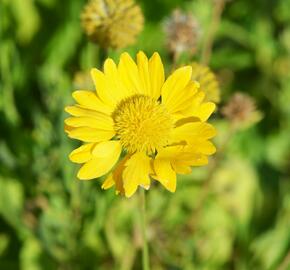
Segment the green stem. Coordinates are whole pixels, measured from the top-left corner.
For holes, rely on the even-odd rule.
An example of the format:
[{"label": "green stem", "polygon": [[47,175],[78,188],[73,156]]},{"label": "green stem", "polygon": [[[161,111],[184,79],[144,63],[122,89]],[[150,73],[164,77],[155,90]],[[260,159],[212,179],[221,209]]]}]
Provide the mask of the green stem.
[{"label": "green stem", "polygon": [[99,48],[99,64],[100,68],[103,66],[104,62],[108,56],[108,52],[107,49],[100,47]]},{"label": "green stem", "polygon": [[145,191],[143,188],[140,192],[140,205],[141,215],[140,213],[141,219],[141,228],[143,240],[142,249],[142,260],[143,270],[150,270],[149,261],[149,256],[147,239],[146,232],[146,202]]},{"label": "green stem", "polygon": [[172,64],[173,62],[172,66],[172,70],[175,70],[177,67],[180,54],[179,53],[175,51],[175,52],[172,53]]},{"label": "green stem", "polygon": [[225,0],[215,0],[214,3],[213,15],[212,18],[211,23],[209,27],[208,33],[203,47],[201,55],[201,63],[207,66],[209,62],[211,57],[213,44],[214,42],[215,36],[219,26],[222,14],[225,4]]}]

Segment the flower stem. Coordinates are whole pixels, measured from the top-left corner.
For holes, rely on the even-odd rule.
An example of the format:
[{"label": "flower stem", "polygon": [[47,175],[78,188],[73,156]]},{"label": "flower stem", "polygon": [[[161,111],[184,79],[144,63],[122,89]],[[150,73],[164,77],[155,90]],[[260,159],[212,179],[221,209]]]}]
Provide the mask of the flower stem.
[{"label": "flower stem", "polygon": [[99,48],[99,66],[102,67],[104,63],[104,62],[108,56],[108,50],[104,48],[100,47]]},{"label": "flower stem", "polygon": [[172,71],[173,71],[177,68],[179,57],[180,56],[179,52],[175,51],[172,53]]},{"label": "flower stem", "polygon": [[214,39],[220,23],[222,13],[224,9],[225,4],[225,0],[214,0],[214,6],[211,24],[210,24],[207,37],[205,41],[205,43],[203,47],[201,57],[201,61],[204,65],[208,65],[209,62],[211,57],[213,44],[214,43]]},{"label": "flower stem", "polygon": [[141,211],[140,215],[141,219],[141,228],[143,240],[142,243],[142,260],[143,270],[150,270],[149,261],[149,256],[147,239],[146,232],[146,203],[145,190],[143,189],[141,189],[140,194],[140,205]]}]

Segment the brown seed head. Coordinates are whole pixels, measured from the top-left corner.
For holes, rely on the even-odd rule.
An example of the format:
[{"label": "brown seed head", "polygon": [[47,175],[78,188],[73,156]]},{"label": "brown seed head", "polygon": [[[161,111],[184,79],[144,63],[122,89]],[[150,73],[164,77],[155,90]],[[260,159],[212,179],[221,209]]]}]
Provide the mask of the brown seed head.
[{"label": "brown seed head", "polygon": [[195,53],[197,48],[197,44],[200,36],[200,29],[199,25],[197,21],[191,14],[185,13],[177,9],[173,13],[170,18],[165,21],[164,29],[166,36],[166,41],[168,49],[170,52],[177,55],[183,52],[187,52],[191,54]]},{"label": "brown seed head", "polygon": [[248,124],[252,124],[260,120],[261,118],[261,113],[256,110],[255,100],[254,102],[253,98],[245,94],[238,92],[231,97],[231,98],[227,104],[221,109],[221,113],[232,122],[235,124],[242,124],[240,125]]}]

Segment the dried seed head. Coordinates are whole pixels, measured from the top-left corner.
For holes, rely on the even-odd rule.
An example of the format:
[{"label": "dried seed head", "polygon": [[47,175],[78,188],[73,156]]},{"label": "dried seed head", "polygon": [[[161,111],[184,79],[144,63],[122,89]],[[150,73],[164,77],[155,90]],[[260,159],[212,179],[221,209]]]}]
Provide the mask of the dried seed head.
[{"label": "dried seed head", "polygon": [[164,26],[164,30],[166,35],[166,41],[168,49],[173,55],[178,55],[183,52],[187,52],[191,54],[195,53],[197,49],[197,46],[200,35],[200,29],[199,25],[197,21],[191,14],[185,13],[177,9],[173,13],[165,22]]},{"label": "dried seed head", "polygon": [[81,17],[82,25],[85,32],[91,41],[97,43],[104,48],[123,48],[134,43],[137,35],[140,33],[143,28],[144,18],[140,7],[135,4],[133,0],[90,0],[83,10]]},{"label": "dried seed head", "polygon": [[256,108],[255,102],[253,98],[245,94],[238,92],[231,97],[231,98],[227,104],[221,109],[221,113],[234,124],[241,127],[247,127],[259,121],[262,117],[262,115]]}]

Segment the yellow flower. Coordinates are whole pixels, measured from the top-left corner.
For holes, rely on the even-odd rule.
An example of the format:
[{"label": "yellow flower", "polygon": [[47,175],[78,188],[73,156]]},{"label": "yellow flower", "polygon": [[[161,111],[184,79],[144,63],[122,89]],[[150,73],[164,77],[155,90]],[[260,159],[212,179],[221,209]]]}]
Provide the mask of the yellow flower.
[{"label": "yellow flower", "polygon": [[207,164],[209,155],[215,153],[215,146],[208,140],[216,135],[215,128],[206,122],[215,108],[215,104],[211,102],[203,102],[206,93],[199,90],[199,84],[191,80],[192,68],[188,66],[177,69],[174,73],[165,80],[163,64],[158,53],[154,53],[149,60],[143,52],[138,52],[137,57],[137,65],[127,53],[123,53],[117,66],[111,58],[105,60],[103,72],[95,68],[90,71],[96,88],[96,92],[83,90],[73,92],[73,97],[78,104],[64,108],[72,117],[65,120],[65,129],[69,137],[83,141],[85,144],[74,150],[69,157],[75,163],[84,163],[80,169],[77,176],[82,180],[93,179],[108,174],[102,186],[105,190],[115,185],[116,191],[129,197],[133,195],[139,186],[149,190],[152,178],[158,181],[169,191],[174,192],[176,188],[176,173],[187,174],[191,172],[190,166],[199,166]]},{"label": "yellow flower", "polygon": [[210,70],[210,68],[201,64],[195,62],[191,64],[192,68],[192,79],[200,83],[200,89],[206,93],[206,100],[218,103],[220,102],[220,91],[219,84],[214,73]]},{"label": "yellow flower", "polygon": [[100,46],[106,48],[110,47],[115,48],[122,48],[134,43],[137,35],[140,33],[143,28],[144,17],[139,6],[135,4],[133,0],[92,0],[85,6],[81,15],[81,19],[84,30],[90,39],[94,42],[99,43]]}]

